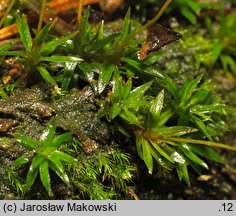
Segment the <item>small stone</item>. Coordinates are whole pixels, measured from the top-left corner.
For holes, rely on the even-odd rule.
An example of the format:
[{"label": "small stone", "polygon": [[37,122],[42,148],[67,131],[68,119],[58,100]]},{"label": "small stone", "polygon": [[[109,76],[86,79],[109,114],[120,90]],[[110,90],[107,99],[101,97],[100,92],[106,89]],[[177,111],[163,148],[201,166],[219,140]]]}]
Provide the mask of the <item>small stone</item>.
[{"label": "small stone", "polygon": [[212,176],[208,175],[202,175],[198,177],[197,180],[200,181],[204,181],[204,182],[208,181],[212,179]]},{"label": "small stone", "polygon": [[19,122],[17,120],[7,119],[0,119],[0,132],[6,132],[10,130],[11,128],[12,130],[12,127],[16,126]]}]

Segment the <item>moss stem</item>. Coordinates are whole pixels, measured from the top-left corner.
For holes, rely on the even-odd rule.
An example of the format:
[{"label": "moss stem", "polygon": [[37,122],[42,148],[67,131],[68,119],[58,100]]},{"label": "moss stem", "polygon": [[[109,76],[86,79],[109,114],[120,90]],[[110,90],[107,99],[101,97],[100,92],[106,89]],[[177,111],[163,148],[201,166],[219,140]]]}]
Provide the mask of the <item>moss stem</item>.
[{"label": "moss stem", "polygon": [[126,38],[125,42],[127,43],[138,34],[154,24],[162,15],[168,6],[172,1],[173,0],[166,0],[166,1],[157,14],[153,19],[149,21],[144,25],[137,29],[133,32],[129,34],[130,35]]},{"label": "moss stem", "polygon": [[78,8],[78,12],[76,13],[78,13],[77,18],[77,26],[79,33],[80,31],[82,19],[82,14],[83,4],[83,0],[79,0]]},{"label": "moss stem", "polygon": [[144,25],[136,30],[136,34],[137,34],[148,28],[154,24],[162,15],[167,8],[168,6],[172,1],[173,0],[166,0],[166,1],[155,17]]},{"label": "moss stem", "polygon": [[10,5],[9,3],[9,7],[8,5],[7,8],[6,12],[5,12],[3,17],[1,18],[0,23],[0,27],[2,27],[3,23],[4,23],[7,16],[10,12],[15,2],[15,0],[11,0]]},{"label": "moss stem", "polygon": [[220,143],[213,142],[211,141],[199,140],[188,138],[181,138],[169,137],[167,138],[161,138],[161,140],[165,141],[165,140],[184,143],[198,144],[202,145],[206,145],[208,146],[221,148],[230,150],[235,151],[236,151],[236,147],[234,146],[229,145]]},{"label": "moss stem", "polygon": [[46,7],[46,0],[43,0],[41,9],[40,14],[39,20],[37,28],[37,32],[36,35],[39,33],[42,27],[43,20]]}]

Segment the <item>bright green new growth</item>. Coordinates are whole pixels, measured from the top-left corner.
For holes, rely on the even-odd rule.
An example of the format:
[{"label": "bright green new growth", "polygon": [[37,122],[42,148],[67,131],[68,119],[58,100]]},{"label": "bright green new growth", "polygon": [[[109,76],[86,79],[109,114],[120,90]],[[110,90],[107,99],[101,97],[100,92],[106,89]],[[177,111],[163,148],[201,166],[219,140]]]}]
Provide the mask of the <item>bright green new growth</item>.
[{"label": "bright green new growth", "polygon": [[236,56],[235,40],[236,34],[235,21],[236,23],[236,13],[233,13],[225,17],[223,9],[223,5],[219,4],[219,9],[220,24],[218,28],[214,27],[214,23],[212,23],[211,19],[207,17],[206,20],[206,25],[209,31],[213,41],[212,50],[213,61],[212,62],[214,65],[219,59],[221,63],[224,71],[231,71],[236,78],[236,64],[234,59]]},{"label": "bright green new growth", "polygon": [[201,10],[204,9],[208,8],[212,8],[212,4],[210,3],[197,3],[196,1],[192,0],[184,1],[186,0],[177,0],[173,1],[173,7],[175,7],[180,10],[181,14],[190,22],[193,24],[197,24],[197,15],[199,15]]},{"label": "bright green new growth", "polygon": [[[77,165],[78,166],[72,166],[70,170],[71,174],[71,180],[76,188],[79,190],[79,193],[72,198],[76,199],[94,199],[101,200],[114,198],[119,199],[122,193],[126,194],[128,191],[128,184],[132,179],[135,168],[130,163],[130,155],[125,154],[118,150],[113,148],[115,146],[109,146],[109,147],[93,153],[93,155],[88,156],[84,157],[81,153],[79,154],[81,159]],[[73,147],[69,149],[73,151]]]},{"label": "bright green new growth", "polygon": [[70,181],[68,176],[66,172],[64,163],[69,164],[73,164],[77,163],[77,159],[59,150],[58,149],[70,139],[73,133],[69,132],[55,136],[56,130],[56,126],[55,121],[52,120],[50,124],[49,124],[47,128],[41,136],[40,140],[35,140],[29,137],[19,134],[18,137],[21,144],[25,146],[29,150],[35,153],[32,158],[27,158],[29,157],[23,155],[13,162],[12,167],[15,168],[23,165],[27,163],[31,162],[27,175],[25,183],[25,189],[28,190],[32,187],[38,174],[40,175],[40,180],[50,196],[53,196],[51,185],[50,170],[54,171],[61,180],[70,188]]},{"label": "bright green new growth", "polygon": [[[106,98],[111,104],[109,109],[109,113],[107,117],[108,119],[112,120],[117,116],[119,115],[123,120],[128,122],[130,124],[137,125],[137,126],[141,124],[139,117],[135,114],[135,110],[137,111],[139,107],[144,106],[148,104],[146,100],[144,100],[144,96],[145,92],[149,89],[152,83],[150,82],[142,85],[136,88],[131,91],[132,87],[132,82],[130,78],[123,86],[122,83],[122,78],[117,70],[116,72],[115,70],[113,81],[113,87],[111,97]],[[100,109],[100,115],[102,118],[102,114],[105,114],[107,109],[108,109],[109,104],[104,104],[102,109]]]},{"label": "bright green new growth", "polygon": [[[187,166],[190,165],[196,172],[201,173],[201,167],[208,169],[207,164],[198,156],[201,156],[220,162],[220,157],[212,150],[206,147],[196,146],[190,145],[188,139],[181,138],[181,142],[178,142],[178,137],[187,136],[199,130],[188,126],[182,126],[183,124],[179,124],[180,126],[165,126],[167,121],[171,118],[175,111],[167,110],[166,112],[162,112],[164,105],[164,90],[162,90],[152,102],[148,112],[147,113],[145,123],[144,121],[145,128],[136,131],[136,145],[137,151],[141,159],[143,159],[151,175],[153,171],[153,159],[155,159],[160,165],[169,170],[176,168],[180,180],[184,180],[190,186],[190,181]],[[200,154],[205,151],[205,155]],[[185,115],[186,119],[189,117]],[[184,95],[182,93],[182,98]]]},{"label": "bright green new growth", "polygon": [[[197,25],[197,17],[203,9],[216,10],[217,14],[216,13],[217,24],[210,16],[205,16],[205,24],[208,31],[211,37],[209,41],[204,34],[205,43],[204,41],[199,41],[197,46],[202,47],[205,45],[207,53],[200,58],[200,62],[207,66],[211,67],[219,61],[222,65],[224,71],[231,71],[236,77],[236,65],[234,59],[236,55],[235,43],[236,31],[235,25],[236,19],[236,13],[234,12],[226,16],[225,14],[223,1],[220,0],[214,3],[198,3],[193,0],[186,1],[184,0],[177,0],[173,2],[173,9],[180,10],[183,16],[187,19],[193,24]],[[194,55],[198,55],[197,49]],[[188,38],[187,37],[187,41],[192,39]],[[198,37],[201,35],[194,35]]]},{"label": "bright green new growth", "polygon": [[[172,100],[170,101],[169,108],[165,109],[164,89],[154,98],[147,94],[147,90],[151,88],[152,82],[149,82],[135,88],[132,87],[132,80],[129,78],[125,83],[119,72],[115,71],[113,77],[113,87],[106,100],[101,102],[100,116],[106,116],[109,121],[113,122],[121,132],[128,136],[135,135],[137,152],[141,158],[145,163],[151,175],[153,171],[153,160],[155,160],[162,166],[168,170],[176,169],[180,180],[184,180],[190,186],[190,181],[187,167],[190,165],[196,172],[200,174],[203,168],[208,169],[208,165],[201,157],[220,162],[220,156],[213,150],[206,146],[226,148],[236,151],[235,147],[217,143],[210,141],[198,140],[206,138],[210,140],[217,139],[217,136],[222,134],[225,127],[225,123],[222,119],[224,111],[227,107],[216,97],[210,89],[207,83],[201,84],[202,75],[193,80],[188,80],[179,88],[167,75],[163,75],[150,73],[149,74],[157,78],[159,86],[161,84],[166,90],[166,94],[172,95]],[[142,64],[126,58],[126,62],[130,64],[137,69],[142,70]],[[130,132],[121,127],[125,123],[131,125]],[[177,122],[177,125],[169,125],[169,122]]]}]

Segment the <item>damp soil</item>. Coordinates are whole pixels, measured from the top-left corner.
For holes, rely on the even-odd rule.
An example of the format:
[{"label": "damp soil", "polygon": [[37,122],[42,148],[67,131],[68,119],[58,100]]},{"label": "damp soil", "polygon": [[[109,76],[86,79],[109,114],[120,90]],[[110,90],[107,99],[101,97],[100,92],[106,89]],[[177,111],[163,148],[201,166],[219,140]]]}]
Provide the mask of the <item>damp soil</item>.
[{"label": "damp soil", "polygon": [[[199,176],[192,172],[190,175],[191,177],[191,186],[188,186],[180,182],[176,173],[166,173],[162,170],[163,171],[158,171],[156,175],[151,176],[147,173],[141,176],[137,182],[136,187],[137,193],[140,199],[167,200],[215,200],[232,199],[236,199],[236,178],[235,180],[236,169],[231,166],[227,165],[219,164],[211,164],[209,171],[204,173],[203,175]],[[145,169],[141,171],[145,173]]]},{"label": "damp soil", "polygon": [[[6,99],[1,99],[0,102],[0,175],[1,182],[0,187],[0,199],[3,199],[9,196],[9,194],[14,194],[15,190],[12,188],[6,175],[5,167],[8,166],[16,159],[24,153],[24,148],[19,143],[17,139],[17,134],[29,136],[37,140],[41,138],[40,137],[50,119],[54,118],[58,126],[56,130],[63,131],[72,131],[80,140],[83,144],[82,148],[86,154],[96,150],[101,145],[103,145],[109,142],[110,133],[107,123],[104,122],[98,117],[97,112],[96,100],[92,91],[88,86],[82,90],[72,89],[70,93],[59,98],[56,98],[51,95],[52,89],[46,84],[41,85],[38,85],[15,92],[14,95]],[[37,192],[37,197],[33,192],[32,197],[26,197],[29,199],[36,198],[41,199],[46,197],[45,193],[42,189],[42,192]],[[26,172],[22,170],[21,176],[25,179]]]}]

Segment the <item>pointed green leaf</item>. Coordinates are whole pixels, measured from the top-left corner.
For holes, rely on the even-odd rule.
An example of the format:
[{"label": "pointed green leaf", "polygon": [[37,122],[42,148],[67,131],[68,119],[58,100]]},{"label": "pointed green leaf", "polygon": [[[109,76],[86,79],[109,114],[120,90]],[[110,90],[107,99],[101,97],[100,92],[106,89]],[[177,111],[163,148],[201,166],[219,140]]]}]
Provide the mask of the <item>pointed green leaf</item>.
[{"label": "pointed green leaf", "polygon": [[23,13],[22,18],[17,17],[16,22],[20,36],[25,48],[26,52],[28,53],[30,52],[32,48],[33,42],[30,32],[29,27],[27,21],[26,15],[24,14]]},{"label": "pointed green leaf", "polygon": [[175,151],[177,150],[173,148],[168,145],[169,144],[173,146],[175,146],[175,143],[167,142],[165,143],[161,143],[160,146],[168,155],[170,155],[171,160],[174,161],[174,162],[180,164],[178,163],[182,164],[186,163],[186,161],[184,157],[177,151]]},{"label": "pointed green leaf", "polygon": [[[206,16],[205,21],[206,28],[210,34],[211,38],[217,38],[216,34],[216,30],[214,26],[213,25],[212,19],[210,17],[207,17]],[[218,59],[218,55],[217,53],[217,57]],[[214,45],[213,48],[214,50]],[[213,62],[215,62],[214,60]]]},{"label": "pointed green leaf", "polygon": [[136,139],[136,146],[137,152],[140,158],[143,159],[143,153],[142,148],[143,142],[145,145],[145,142],[148,142],[142,138],[144,137],[138,136]]},{"label": "pointed green leaf", "polygon": [[42,155],[37,154],[33,157],[32,162],[30,168],[31,172],[32,171],[38,168],[39,164],[44,160],[44,157],[40,156]]},{"label": "pointed green leaf", "polygon": [[161,154],[152,148],[150,148],[151,154],[156,161],[164,168],[167,170],[172,170],[173,166],[171,162],[170,162],[164,158],[163,158]]},{"label": "pointed green leaf", "polygon": [[57,128],[55,120],[56,119],[52,119],[45,130],[44,131],[40,138],[41,141],[43,145],[43,147],[53,147],[52,143],[53,141],[54,136],[56,131],[56,126]]},{"label": "pointed green leaf", "polygon": [[34,183],[39,171],[38,167],[37,169],[36,169],[32,171],[29,170],[27,174],[27,176],[25,184],[26,190],[29,190],[32,186]]},{"label": "pointed green leaf", "polygon": [[196,125],[203,133],[210,141],[211,139],[211,135],[208,133],[207,128],[203,121],[199,118],[197,116],[191,115],[191,118],[192,120]]},{"label": "pointed green leaf", "polygon": [[29,159],[28,158],[24,156],[21,156],[17,158],[12,164],[13,167],[17,167],[27,163],[29,162]]},{"label": "pointed green leaf", "polygon": [[131,90],[132,86],[132,82],[131,78],[129,79],[128,80],[124,85],[122,91],[123,98],[126,98],[129,94]]},{"label": "pointed green leaf", "polygon": [[82,62],[81,64],[78,64],[79,69],[82,71],[83,77],[86,80],[91,83],[91,81],[94,82],[94,71],[99,70],[100,70],[100,64],[96,63],[93,64],[93,63]]},{"label": "pointed green leaf", "polygon": [[47,70],[47,69],[41,66],[38,66],[37,69],[41,75],[46,81],[52,85],[56,86],[57,84],[55,80]]},{"label": "pointed green leaf", "polygon": [[77,159],[71,156],[70,155],[60,151],[54,151],[51,155],[50,157],[56,158],[58,160],[64,161],[68,163],[69,164],[73,164],[77,162]]},{"label": "pointed green leaf", "polygon": [[136,99],[132,98],[130,98],[126,99],[123,103],[123,104],[127,109],[132,108],[136,108],[148,105],[148,102],[145,100]]},{"label": "pointed green leaf", "polygon": [[101,94],[109,83],[111,79],[113,73],[115,69],[115,66],[113,65],[106,65],[104,68],[104,69],[100,75],[99,74],[98,85],[97,90],[99,94]]},{"label": "pointed green leaf", "polygon": [[165,125],[168,120],[174,115],[174,112],[171,110],[167,110],[166,112],[162,113],[158,119],[157,126],[157,127],[161,127]]},{"label": "pointed green leaf", "polygon": [[150,174],[152,174],[153,170],[153,160],[150,149],[149,144],[147,141],[143,141],[145,142],[142,144],[143,155],[143,159],[147,167]]},{"label": "pointed green leaf", "polygon": [[164,101],[164,91],[163,89],[151,103],[150,110],[150,112],[154,118],[157,117],[159,117],[161,113],[163,107]]},{"label": "pointed green leaf", "polygon": [[124,19],[122,28],[119,38],[119,42],[122,41],[124,41],[129,33],[130,29],[130,24],[131,20],[130,15],[130,8],[129,8]]},{"label": "pointed green leaf", "polygon": [[188,146],[192,149],[190,150],[197,154],[205,158],[215,161],[219,163],[222,162],[221,156],[211,148],[206,146],[199,145],[195,145],[194,143],[194,145],[188,144]]},{"label": "pointed green leaf", "polygon": [[123,92],[122,83],[122,77],[120,75],[119,71],[117,70],[114,71],[113,80],[112,97],[118,98],[123,100],[124,99],[123,97],[122,90]]},{"label": "pointed green leaf", "polygon": [[161,155],[165,158],[172,163],[174,163],[174,162],[170,156],[157,144],[159,143],[155,143],[151,140],[149,140],[152,145],[159,153]]},{"label": "pointed green leaf", "polygon": [[127,63],[131,66],[138,70],[141,70],[142,68],[142,64],[141,63],[130,58],[125,57],[124,56],[121,60]]},{"label": "pointed green leaf", "polygon": [[74,63],[68,62],[70,63],[66,62],[64,67],[62,76],[61,81],[62,79],[61,88],[62,92],[64,92],[68,91],[69,87],[73,80],[74,71],[75,71],[77,64],[78,63],[72,62]]},{"label": "pointed green leaf", "polygon": [[192,94],[190,101],[189,103],[188,101],[188,107],[190,107],[197,104],[203,104],[201,103],[207,104],[208,102],[211,103],[210,101],[214,98],[212,98],[212,93],[210,91],[203,89],[199,90],[198,90]]},{"label": "pointed green leaf", "polygon": [[195,80],[190,80],[185,82],[180,91],[180,104],[181,106],[186,104],[192,95],[193,91],[194,91],[201,80],[202,79],[202,75],[198,76]]},{"label": "pointed green leaf", "polygon": [[85,45],[86,41],[86,35],[88,28],[88,24],[89,26],[88,20],[90,13],[90,9],[91,8],[87,7],[83,15],[83,17],[80,29],[79,36],[80,46],[84,47],[83,46]]},{"label": "pointed green leaf", "polygon": [[195,106],[191,108],[191,111],[195,112],[204,113],[222,112],[227,106],[223,104],[219,104],[215,103],[216,104],[206,105],[195,105]]},{"label": "pointed green leaf", "polygon": [[234,58],[229,55],[221,55],[220,58],[221,61],[224,69],[225,71],[229,71],[229,70],[233,72],[236,77],[236,64]]},{"label": "pointed green leaf", "polygon": [[39,168],[39,164],[42,163],[43,160],[46,160],[41,155],[37,154],[32,160],[32,162],[28,171],[26,179],[26,188],[29,189],[30,189],[32,185],[33,185],[38,174]]},{"label": "pointed green leaf", "polygon": [[126,122],[127,120],[127,123],[140,126],[140,121],[136,115],[132,112],[131,112],[124,107],[122,112],[119,113],[121,114],[119,114],[121,118],[123,118]]},{"label": "pointed green leaf", "polygon": [[40,178],[42,183],[44,187],[47,191],[49,194],[50,197],[52,194],[51,185],[51,181],[49,171],[48,161],[46,160],[45,160],[41,163],[40,164],[39,168]]},{"label": "pointed green leaf", "polygon": [[162,149],[169,155],[170,155],[170,156],[176,152],[173,147],[179,147],[179,144],[177,144],[173,142],[166,141],[164,142],[163,142],[159,144]]},{"label": "pointed green leaf", "polygon": [[53,163],[60,173],[65,173],[65,169],[63,163],[61,161],[61,157],[59,160],[57,157],[53,157],[53,154],[51,154],[51,156],[50,154],[48,158],[51,162],[52,163]]},{"label": "pointed green leaf", "polygon": [[100,39],[104,38],[105,34],[104,33],[104,21],[103,19],[99,25],[98,33],[97,34],[97,38]]},{"label": "pointed green leaf", "polygon": [[192,9],[192,12],[193,10],[195,14],[199,14],[201,10],[201,4],[197,3],[193,1],[188,1],[185,3],[189,6],[188,7]]},{"label": "pointed green leaf", "polygon": [[110,109],[109,116],[110,119],[114,119],[117,115],[119,115],[122,109],[120,104],[116,103],[112,104],[112,105]]},{"label": "pointed green leaf", "polygon": [[178,163],[176,167],[179,178],[181,180],[183,179],[185,183],[189,186],[190,186],[190,181],[188,171],[187,164],[185,163]]},{"label": "pointed green leaf", "polygon": [[84,60],[77,56],[61,56],[53,55],[55,56],[45,57],[40,58],[40,61],[56,62],[69,62],[67,63],[74,62],[78,63]]},{"label": "pointed green leaf", "polygon": [[220,54],[221,54],[224,47],[224,45],[222,41],[218,41],[218,40],[213,44],[212,57],[212,64],[214,64],[220,56]]},{"label": "pointed green leaf", "polygon": [[193,24],[196,24],[197,22],[196,16],[194,14],[191,10],[189,10],[187,6],[183,6],[179,8],[181,9],[180,10],[183,16],[187,19]]},{"label": "pointed green leaf", "polygon": [[[185,164],[186,162],[185,158],[178,152],[176,150],[170,149],[173,151],[170,155],[171,159],[175,162],[179,164]],[[166,145],[165,148],[166,150]]]},{"label": "pointed green leaf", "polygon": [[175,83],[168,75],[164,74],[164,84],[163,84],[166,89],[171,92],[171,93],[174,97],[176,100],[178,97],[178,91]]},{"label": "pointed green leaf", "polygon": [[3,44],[5,45],[0,46],[0,55],[5,55],[8,50],[16,43],[16,41],[12,43]]},{"label": "pointed green leaf", "polygon": [[56,148],[60,147],[64,142],[69,140],[69,138],[70,140],[73,134],[72,132],[67,132],[62,134],[61,134],[55,137],[52,142],[52,146]]},{"label": "pointed green leaf", "polygon": [[208,165],[201,159],[191,151],[191,150],[188,146],[187,144],[182,144],[181,147],[181,149],[187,157],[195,163],[196,163],[205,168],[208,169]]},{"label": "pointed green leaf", "polygon": [[162,90],[157,96],[156,98],[152,100],[150,107],[150,109],[147,115],[146,122],[145,122],[148,127],[151,128],[158,128],[158,123],[160,118],[162,107],[163,109],[164,97],[164,90]]},{"label": "pointed green leaf", "polygon": [[12,50],[14,51],[9,51],[1,52],[0,50],[0,55],[4,55],[5,57],[5,55],[10,56],[22,57],[26,57],[27,56],[26,52],[22,51]]},{"label": "pointed green leaf", "polygon": [[146,83],[132,90],[129,95],[128,98],[142,98],[147,90],[151,87],[152,83],[153,82],[150,82]]},{"label": "pointed green leaf", "polygon": [[197,131],[197,129],[191,127],[183,126],[174,126],[170,127],[166,127],[156,128],[152,130],[154,131],[159,135],[157,136],[166,137],[171,137],[180,136],[192,133]]},{"label": "pointed green leaf", "polygon": [[195,114],[193,115],[200,117],[202,119],[204,119],[204,121],[213,121],[212,118],[212,117],[210,114],[209,116],[205,114],[192,109],[190,109],[191,114]]},{"label": "pointed green leaf", "polygon": [[46,24],[36,36],[35,40],[36,44],[40,46],[44,41],[49,32],[55,23],[56,19],[53,20],[53,21]]},{"label": "pointed green leaf", "polygon": [[57,174],[59,178],[61,178],[64,183],[69,187],[70,187],[70,183],[68,175],[65,172],[65,170],[63,165],[60,160],[58,160],[52,157],[49,157],[50,163],[49,162],[49,167]]},{"label": "pointed green leaf", "polygon": [[114,39],[116,38],[118,34],[116,33],[114,33],[102,39],[98,40],[99,39],[95,40],[95,42],[87,46],[86,45],[85,52],[90,53],[97,51],[100,49],[104,48],[107,44],[112,44]]},{"label": "pointed green leaf", "polygon": [[26,148],[33,149],[37,146],[39,142],[27,136],[21,134],[17,134],[17,137]]},{"label": "pointed green leaf", "polygon": [[59,39],[57,38],[47,43],[42,46],[41,47],[37,52],[43,56],[46,56],[54,52],[56,48],[60,45],[64,43],[70,39],[71,39],[78,33],[76,32],[70,35]]}]

